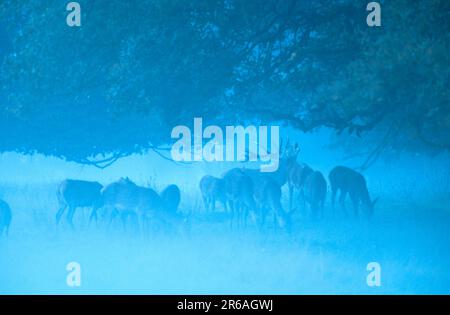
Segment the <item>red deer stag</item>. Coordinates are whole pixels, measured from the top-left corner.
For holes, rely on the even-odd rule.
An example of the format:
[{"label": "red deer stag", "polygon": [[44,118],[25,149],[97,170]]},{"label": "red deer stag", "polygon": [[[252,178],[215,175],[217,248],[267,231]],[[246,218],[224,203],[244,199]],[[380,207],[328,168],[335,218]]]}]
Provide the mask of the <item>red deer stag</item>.
[{"label": "red deer stag", "polygon": [[309,175],[311,175],[313,172],[312,168],[305,164],[299,164],[297,161],[298,154],[300,153],[300,149],[299,145],[295,142],[294,146],[289,146],[289,141],[288,141],[285,148],[286,164],[287,179],[289,191],[289,211],[291,212],[293,209],[293,204],[295,191],[298,191],[299,195],[302,199],[303,203],[303,208],[305,208],[305,203],[304,188],[305,182]]}]

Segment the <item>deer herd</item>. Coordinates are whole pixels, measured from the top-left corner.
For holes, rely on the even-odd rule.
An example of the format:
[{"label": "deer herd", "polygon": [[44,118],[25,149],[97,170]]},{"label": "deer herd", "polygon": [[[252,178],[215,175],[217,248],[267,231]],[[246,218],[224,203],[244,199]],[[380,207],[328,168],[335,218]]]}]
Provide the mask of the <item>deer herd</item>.
[{"label": "deer herd", "polygon": [[[266,226],[269,218],[273,218],[273,228],[290,229],[293,214],[301,207],[303,216],[309,216],[314,220],[324,218],[324,206],[327,195],[327,181],[321,172],[297,161],[300,150],[298,144],[290,145],[288,140],[285,146],[280,145],[280,162],[278,170],[269,174],[255,169],[240,167],[232,168],[219,177],[204,175],[198,183],[206,213],[215,213],[218,202],[224,212],[228,214],[231,227],[244,228],[251,222],[260,227]],[[122,178],[117,181],[104,186],[97,182],[67,179],[60,183],[57,193],[59,208],[56,214],[56,222],[59,223],[64,213],[66,213],[66,220],[73,229],[73,218],[77,208],[90,208],[89,224],[100,219],[109,225],[117,219],[126,227],[129,220],[134,220],[142,233],[146,233],[156,226],[165,226],[176,225],[186,221],[178,210],[181,198],[181,192],[177,185],[169,185],[159,193],[151,188],[139,186],[127,178]],[[353,205],[354,217],[358,216],[360,206],[368,217],[372,215],[375,202],[371,200],[365,178],[355,170],[342,166],[337,166],[330,171],[328,178],[331,190],[331,206],[335,215],[335,199],[339,190],[340,208],[347,217],[345,201],[348,194]],[[10,206],[4,201],[0,199],[0,235],[7,234],[12,217]],[[282,188],[286,183],[288,187],[288,199],[289,209],[285,210],[282,205]]]},{"label": "deer herd", "polygon": [[[306,211],[314,220],[324,216],[324,206],[327,194],[327,181],[321,172],[313,169],[305,164],[296,162],[301,148],[297,144],[289,145],[289,140],[284,147],[280,145],[281,156],[278,170],[272,173],[263,173],[256,169],[240,168],[234,168],[224,173],[220,178],[207,175],[202,178],[199,184],[205,208],[210,211],[215,211],[216,201],[223,205],[224,210],[230,212],[232,225],[243,226],[247,225],[247,219],[250,213],[255,218],[260,226],[264,226],[269,214],[273,217],[274,227],[289,228],[291,223],[292,214],[298,209],[298,203],[294,209],[294,201],[299,200],[303,202],[304,216]],[[370,198],[365,179],[361,174],[354,170],[343,166],[337,166],[329,173],[329,181],[332,193],[332,207],[334,213],[335,207],[335,198],[338,191],[340,192],[340,206],[346,216],[345,199],[348,193],[353,204],[354,216],[358,216],[360,204],[368,217],[372,216],[374,203]],[[286,184],[288,185],[289,195],[289,211],[284,210],[282,206],[282,187]],[[296,193],[299,198],[294,198]]]}]

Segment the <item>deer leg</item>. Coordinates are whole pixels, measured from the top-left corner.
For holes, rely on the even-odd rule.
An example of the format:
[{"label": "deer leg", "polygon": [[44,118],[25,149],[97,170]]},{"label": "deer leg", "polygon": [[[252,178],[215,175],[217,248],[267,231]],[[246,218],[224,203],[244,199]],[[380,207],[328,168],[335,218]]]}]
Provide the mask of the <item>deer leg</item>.
[{"label": "deer leg", "polygon": [[67,204],[63,204],[65,205],[61,206],[57,212],[56,217],[56,223],[58,224],[60,222],[61,216],[62,216],[64,212],[67,207]]},{"label": "deer leg", "polygon": [[204,200],[205,205],[205,209],[206,213],[209,213],[210,209],[210,201],[209,197],[205,197],[205,202]]},{"label": "deer leg", "polygon": [[301,188],[300,192],[299,193],[299,198],[303,199],[302,200],[302,204],[304,214],[305,212],[305,217],[307,214],[307,210],[306,199],[305,195],[304,188]]},{"label": "deer leg", "polygon": [[228,211],[227,206],[227,201],[225,200],[221,200],[221,202],[223,206],[225,213],[229,212]]},{"label": "deer leg", "polygon": [[245,227],[247,227],[248,223],[248,219],[250,214],[250,210],[251,206],[249,205],[250,206],[246,206],[245,211],[245,215],[244,219]]},{"label": "deer leg", "polygon": [[260,217],[261,215],[260,222],[261,228],[264,228],[266,217],[266,209],[265,207],[261,205],[260,208]]},{"label": "deer leg", "polygon": [[240,207],[241,226],[242,229],[245,229],[245,218],[246,208],[245,204],[242,203]]},{"label": "deer leg", "polygon": [[118,214],[119,212],[118,213],[117,209],[113,208],[111,211],[109,220],[107,226],[108,231],[111,227],[111,225]]},{"label": "deer leg", "polygon": [[235,212],[234,205],[234,201],[232,200],[230,200],[229,205],[231,217],[230,220],[230,226],[232,229],[233,225],[234,213]]},{"label": "deer leg", "polygon": [[74,229],[73,220],[74,215],[76,208],[77,207],[70,206],[67,215],[67,220],[69,223],[72,229]]},{"label": "deer leg", "polygon": [[240,230],[242,221],[241,214],[241,204],[238,202],[236,202],[235,207],[236,226],[236,229],[239,230]]},{"label": "deer leg", "polygon": [[208,203],[207,196],[202,194],[203,204],[206,211],[207,211],[209,206]]},{"label": "deer leg", "polygon": [[235,220],[236,230],[239,230],[240,228],[240,206],[238,202],[235,202],[235,208],[234,206],[235,212]]},{"label": "deer leg", "polygon": [[93,206],[90,217],[89,218],[89,224],[88,222],[89,226],[94,219],[96,224],[98,223],[97,212],[98,208],[97,206]]},{"label": "deer leg", "polygon": [[345,216],[347,216],[347,214],[345,204],[345,200],[347,195],[347,191],[341,190],[340,196],[339,198],[339,202],[341,207],[343,211]]},{"label": "deer leg", "polygon": [[276,211],[273,210],[273,231],[276,233],[278,231],[279,223],[279,219]]},{"label": "deer leg", "polygon": [[356,218],[358,217],[359,207],[359,200],[356,195],[351,194],[350,197],[352,201],[353,204],[354,216]]}]

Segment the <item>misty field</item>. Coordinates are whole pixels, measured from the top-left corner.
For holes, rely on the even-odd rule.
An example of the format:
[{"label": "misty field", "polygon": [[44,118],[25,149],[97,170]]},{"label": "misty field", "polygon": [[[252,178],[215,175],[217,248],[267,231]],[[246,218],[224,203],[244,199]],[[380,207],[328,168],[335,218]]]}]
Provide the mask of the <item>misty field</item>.
[{"label": "misty field", "polygon": [[[78,209],[75,215],[75,231],[64,222],[58,226],[54,223],[58,205],[55,193],[57,182],[42,184],[1,184],[2,198],[8,201],[14,213],[9,238],[0,238],[0,294],[22,293],[97,294],[245,294],[273,294],[338,293],[361,294],[450,293],[450,234],[448,230],[450,219],[450,197],[446,193],[408,194],[414,187],[404,188],[394,193],[376,192],[381,197],[374,216],[370,222],[362,216],[358,219],[344,217],[340,212],[333,216],[330,204],[326,203],[324,220],[312,220],[300,207],[293,216],[293,225],[290,233],[269,225],[262,231],[252,223],[245,229],[230,228],[228,216],[219,208],[213,215],[204,211],[199,195],[194,186],[182,198],[181,211],[190,218],[188,228],[176,232],[164,231],[145,239],[117,224],[108,230],[101,225],[88,225],[89,209]],[[73,261],[81,264],[81,287],[69,287],[66,283],[66,265]],[[381,266],[381,287],[370,287],[365,283],[368,272],[365,268],[369,262],[378,262]],[[287,205],[285,193],[282,204]]]},{"label": "misty field", "polygon": [[[425,294],[450,292],[450,0],[353,1],[333,0],[280,1],[197,0],[75,1],[64,7],[60,1],[0,0],[0,232],[11,223],[8,235],[0,235],[0,294],[130,294],[297,294],[314,293]],[[291,224],[274,224],[270,216],[263,227],[251,220],[246,228],[231,227],[230,213],[221,208],[208,214],[202,199],[208,200],[207,188],[237,210],[252,209],[260,215],[267,207]],[[82,204],[120,216],[135,215],[139,225],[150,219],[150,228],[138,230],[134,224],[123,226],[119,220],[107,225],[108,214],[89,225],[90,209],[76,209],[73,225],[58,210],[58,198],[71,209]],[[355,219],[347,199],[348,216],[331,208],[330,191],[344,191],[373,214],[370,220],[362,214]],[[323,218],[316,219],[297,197],[293,211],[289,210],[288,185],[298,188],[315,210],[325,206]],[[81,286],[69,286],[67,265],[81,266]],[[380,266],[381,286],[369,286],[370,266]],[[199,185],[206,174],[211,185]],[[157,221],[174,220],[168,226]],[[259,170],[273,174],[262,177]]]}]

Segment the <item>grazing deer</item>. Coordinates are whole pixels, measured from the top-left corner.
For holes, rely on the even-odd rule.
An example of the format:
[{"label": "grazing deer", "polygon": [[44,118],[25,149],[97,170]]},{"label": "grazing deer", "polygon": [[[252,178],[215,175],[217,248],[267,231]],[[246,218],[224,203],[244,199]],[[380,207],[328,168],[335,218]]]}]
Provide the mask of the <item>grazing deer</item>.
[{"label": "grazing deer", "polygon": [[[262,172],[258,169],[244,168],[235,168],[229,171],[223,176],[227,178],[226,188],[228,200],[235,198],[230,204],[236,203],[243,206],[237,206],[238,215],[243,217],[244,223],[249,211],[256,211],[259,217],[261,225],[264,225],[266,215],[268,211],[273,211],[275,220],[278,225],[285,225],[286,221],[286,214],[281,206],[281,187],[287,182],[288,176],[288,169],[289,165],[295,157],[292,151],[286,150],[289,144],[289,140],[283,152],[283,142],[280,143],[280,157],[278,169],[274,172]],[[246,187],[240,192],[239,187]]]},{"label": "grazing deer", "polygon": [[160,193],[160,195],[164,205],[165,209],[174,215],[177,211],[180,203],[181,197],[181,193],[179,187],[173,184],[168,186]]},{"label": "grazing deer", "polygon": [[227,210],[227,200],[226,195],[225,184],[224,180],[210,175],[206,175],[201,178],[199,185],[201,192],[205,209],[209,211],[215,211],[216,201],[219,201],[223,206],[226,212]]},{"label": "grazing deer", "polygon": [[4,201],[0,199],[0,238],[4,232],[7,237],[9,231],[9,227],[12,219],[12,213],[10,208],[8,204]]},{"label": "grazing deer", "polygon": [[[228,171],[224,174],[223,179],[226,179],[226,184],[227,198],[231,208],[233,205],[236,209],[234,211],[245,220],[249,211],[255,211],[259,212],[260,219],[264,223],[267,210],[272,210],[276,219],[278,225],[284,225],[288,223],[287,216],[281,206],[281,188],[288,180],[288,174],[289,166],[296,160],[298,152],[289,150],[289,139],[283,151],[283,141],[280,145],[280,159],[278,169],[274,172],[262,172],[258,169],[244,168],[235,168]],[[239,187],[245,187],[240,191]]]},{"label": "grazing deer", "polygon": [[157,218],[160,214],[164,214],[164,205],[160,196],[152,189],[139,186],[127,178],[121,178],[121,179],[106,186],[102,191],[104,209],[109,216],[109,226],[118,215],[122,221],[124,228],[126,227],[126,221],[129,216],[137,217],[143,231],[145,234],[149,220]]},{"label": "grazing deer", "polygon": [[332,205],[334,210],[335,199],[338,189],[340,192],[340,196],[339,201],[345,213],[345,200],[348,193],[353,204],[355,216],[358,216],[359,203],[361,203],[366,211],[367,215],[371,216],[373,213],[374,206],[377,200],[371,201],[371,199],[367,187],[366,181],[363,175],[352,169],[342,166],[337,166],[330,172],[329,177],[332,193]]},{"label": "grazing deer", "polygon": [[317,171],[312,171],[309,176],[305,179],[303,187],[305,201],[309,204],[313,217],[323,216],[324,203],[326,199],[327,188],[327,184],[325,179],[321,172]]},{"label": "grazing deer", "polygon": [[80,180],[74,180],[68,179],[61,182],[59,186],[57,194],[60,206],[60,207],[56,215],[56,222],[59,223],[61,217],[66,209],[69,208],[67,215],[67,219],[71,227],[73,228],[73,217],[77,207],[92,207],[91,218],[96,218],[96,211],[102,204],[101,190],[103,186],[100,183]]},{"label": "grazing deer", "polygon": [[247,218],[250,212],[255,210],[255,205],[253,193],[254,193],[254,185],[252,179],[245,173],[243,169],[235,168],[226,172],[222,177],[225,185],[226,197],[228,201],[232,217],[231,220],[231,225],[233,225],[233,221],[236,220],[236,225],[245,227],[247,223]]}]

